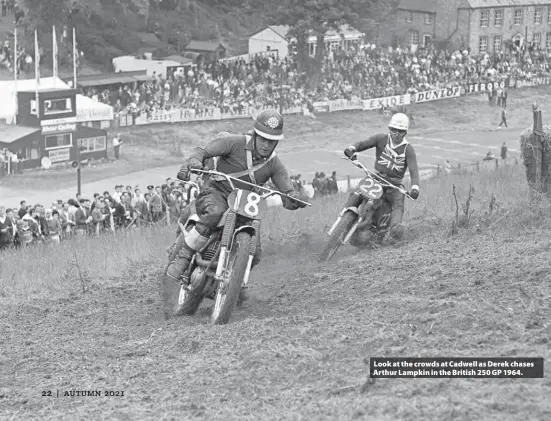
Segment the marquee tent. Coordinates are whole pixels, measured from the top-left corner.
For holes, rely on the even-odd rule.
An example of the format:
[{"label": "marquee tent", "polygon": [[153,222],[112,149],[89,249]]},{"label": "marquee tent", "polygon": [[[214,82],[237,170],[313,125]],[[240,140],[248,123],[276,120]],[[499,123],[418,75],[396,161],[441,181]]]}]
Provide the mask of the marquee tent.
[{"label": "marquee tent", "polygon": [[81,94],[77,94],[76,98],[77,116],[77,122],[84,122],[113,120],[114,116],[113,107],[107,104],[101,103]]}]

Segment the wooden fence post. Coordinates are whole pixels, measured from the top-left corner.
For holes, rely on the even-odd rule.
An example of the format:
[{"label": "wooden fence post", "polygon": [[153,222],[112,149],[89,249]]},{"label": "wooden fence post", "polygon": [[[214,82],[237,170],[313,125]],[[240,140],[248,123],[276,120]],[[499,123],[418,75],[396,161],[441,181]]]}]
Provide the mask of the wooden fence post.
[{"label": "wooden fence post", "polygon": [[495,160],[495,164],[496,170],[499,166],[499,162],[497,158]]},{"label": "wooden fence post", "polygon": [[533,114],[534,117],[533,134],[534,141],[532,145],[536,168],[536,173],[535,186],[538,191],[542,191],[542,172],[543,158],[542,154],[543,150],[542,133],[543,135],[542,126],[542,116],[541,111],[534,111]]},{"label": "wooden fence post", "polygon": [[350,191],[351,189],[351,182],[350,175],[347,175],[347,184],[348,190],[346,191]]}]

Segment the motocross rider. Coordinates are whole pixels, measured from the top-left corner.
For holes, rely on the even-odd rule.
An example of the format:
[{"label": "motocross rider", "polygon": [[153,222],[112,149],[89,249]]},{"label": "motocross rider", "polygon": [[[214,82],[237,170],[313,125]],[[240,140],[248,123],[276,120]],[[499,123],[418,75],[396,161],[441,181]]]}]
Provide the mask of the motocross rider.
[{"label": "motocross rider", "polygon": [[[194,152],[180,169],[177,178],[183,181],[189,180],[190,169],[202,169],[210,158],[219,157],[216,163],[217,171],[242,179],[253,184],[262,185],[271,178],[274,185],[280,192],[304,201],[309,199],[294,190],[288,172],[274,151],[279,141],[283,139],[283,117],[276,110],[264,110],[255,118],[254,129],[247,135],[230,135],[214,139],[204,147],[197,147]],[[199,222],[186,234],[184,244],[175,260],[169,264],[165,276],[175,281],[179,281],[186,270],[194,253],[204,247],[212,231],[228,208],[227,199],[232,190],[227,181],[210,175],[195,202]],[[305,207],[305,204],[282,197],[283,206],[290,211]],[[260,260],[259,248],[252,265]],[[238,188],[251,190],[250,186],[242,185]]]},{"label": "motocross rider", "polygon": [[[384,133],[378,133],[365,140],[358,141],[344,150],[344,154],[349,158],[353,157],[356,153],[375,147],[376,153],[375,169],[377,174],[390,183],[403,188],[402,182],[408,167],[411,179],[411,190],[409,194],[415,201],[419,196],[419,175],[417,159],[413,146],[405,139],[409,128],[409,117],[402,113],[397,113],[392,116],[388,126],[390,130],[388,134]],[[397,190],[390,187],[383,187],[384,196],[391,206],[389,227],[390,233],[388,241],[392,244],[402,240],[405,228],[402,222],[404,211],[404,195]],[[369,223],[366,228],[369,229]]]}]

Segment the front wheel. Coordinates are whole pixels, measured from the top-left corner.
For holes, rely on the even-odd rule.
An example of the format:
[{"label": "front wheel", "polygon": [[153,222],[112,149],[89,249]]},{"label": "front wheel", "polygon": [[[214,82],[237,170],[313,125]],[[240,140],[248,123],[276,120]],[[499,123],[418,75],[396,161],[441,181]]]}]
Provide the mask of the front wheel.
[{"label": "front wheel", "polygon": [[181,285],[178,300],[178,304],[175,313],[176,316],[189,315],[195,314],[204,298],[203,294],[204,288],[208,280],[208,276],[203,272],[206,270],[198,266],[191,275],[191,281],[189,287],[185,285]]},{"label": "front wheel", "polygon": [[351,211],[346,211],[342,218],[331,235],[324,249],[320,254],[319,258],[319,262],[324,262],[330,260],[340,247],[342,244],[342,242],[351,228],[358,218],[357,214]]},{"label": "front wheel", "polygon": [[229,272],[225,279],[224,285],[219,286],[216,295],[214,309],[211,318],[212,324],[227,324],[236,305],[246,270],[249,257],[251,237],[248,233],[240,232],[235,236],[228,265],[226,269]]}]

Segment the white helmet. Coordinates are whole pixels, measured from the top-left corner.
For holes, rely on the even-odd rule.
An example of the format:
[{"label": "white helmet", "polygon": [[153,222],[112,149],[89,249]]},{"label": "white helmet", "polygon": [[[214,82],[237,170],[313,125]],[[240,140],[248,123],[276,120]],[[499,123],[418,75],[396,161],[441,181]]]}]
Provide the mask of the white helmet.
[{"label": "white helmet", "polygon": [[397,113],[392,116],[392,117],[389,123],[389,128],[393,128],[397,130],[403,130],[408,131],[409,127],[409,120],[408,116],[402,113]]}]

